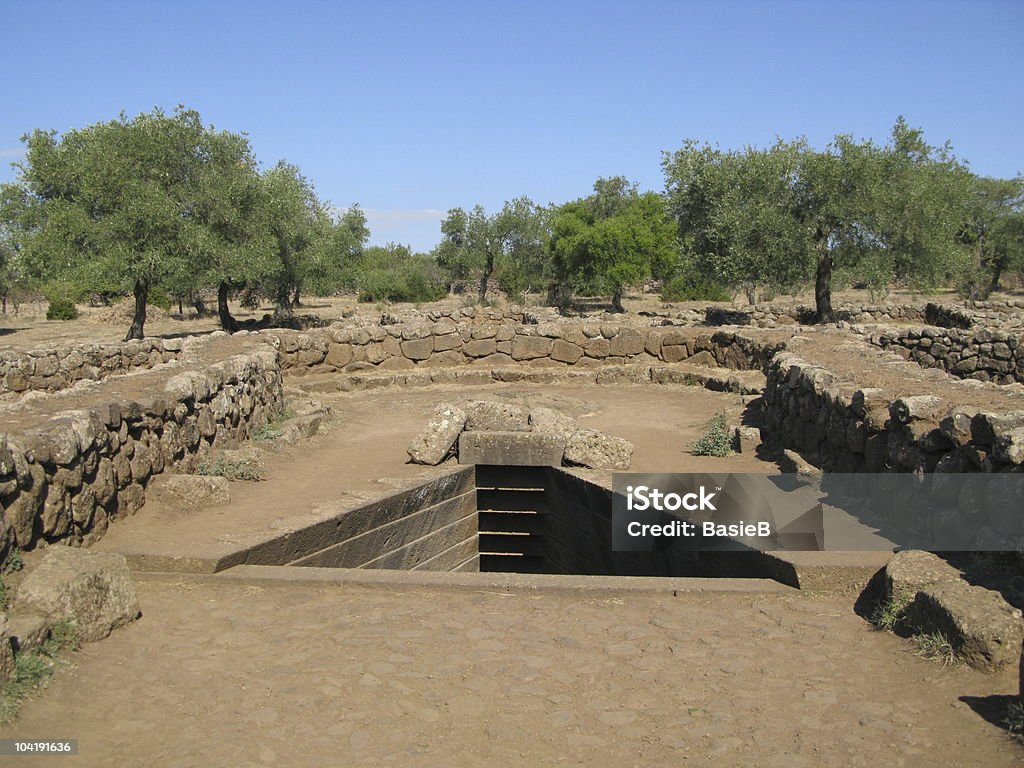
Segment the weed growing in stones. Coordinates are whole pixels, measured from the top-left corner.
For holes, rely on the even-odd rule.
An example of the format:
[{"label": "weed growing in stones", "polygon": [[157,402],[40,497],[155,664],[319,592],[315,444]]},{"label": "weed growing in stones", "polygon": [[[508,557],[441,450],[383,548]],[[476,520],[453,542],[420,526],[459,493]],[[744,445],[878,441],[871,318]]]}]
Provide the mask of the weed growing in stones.
[{"label": "weed growing in stones", "polygon": [[276,440],[282,436],[282,426],[288,420],[294,416],[291,412],[285,411],[262,426],[255,430],[252,434],[252,439],[256,441],[261,441]]},{"label": "weed growing in stones", "polygon": [[16,717],[22,702],[38,691],[45,687],[56,670],[69,666],[70,662],[60,656],[61,652],[68,649],[73,650],[79,648],[79,639],[74,625],[66,621],[56,623],[51,629],[50,636],[38,650],[16,653],[13,675],[0,689],[0,723],[5,724],[12,722]]},{"label": "weed growing in stones", "polygon": [[904,618],[904,612],[909,604],[909,600],[892,597],[877,604],[871,614],[870,621],[877,629],[891,631],[895,629]]},{"label": "weed growing in stones", "polygon": [[708,456],[723,457],[729,455],[733,452],[733,440],[728,429],[724,413],[720,413],[709,421],[705,432],[692,444],[691,453],[696,456]]},{"label": "weed growing in stones", "polygon": [[954,665],[959,661],[956,652],[950,641],[940,632],[921,633],[913,637],[918,646],[916,655],[940,662],[943,666]]}]

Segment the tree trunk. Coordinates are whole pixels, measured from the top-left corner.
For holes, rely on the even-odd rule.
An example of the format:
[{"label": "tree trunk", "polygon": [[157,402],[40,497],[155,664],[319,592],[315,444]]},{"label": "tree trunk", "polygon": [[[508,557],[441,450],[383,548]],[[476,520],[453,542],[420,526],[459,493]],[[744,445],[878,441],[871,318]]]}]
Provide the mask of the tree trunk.
[{"label": "tree trunk", "polygon": [[831,303],[831,285],[833,266],[833,258],[826,245],[818,247],[819,255],[815,283],[815,299],[816,309],[815,320],[819,323],[836,323],[836,316]]},{"label": "tree trunk", "polygon": [[301,287],[296,287],[294,292],[294,296],[292,300],[292,307],[297,308],[301,307],[300,296]]},{"label": "tree trunk", "polygon": [[614,290],[612,297],[612,302],[613,308],[616,313],[625,313],[625,310],[622,304],[622,288],[620,287]]},{"label": "tree trunk", "polygon": [[230,312],[228,301],[229,287],[227,282],[220,282],[218,288],[218,311],[221,328],[229,333],[235,333],[238,329],[237,323]]},{"label": "tree trunk", "polygon": [[1006,265],[1005,258],[997,258],[992,264],[992,271],[991,278],[987,293],[990,294],[998,290],[1001,277]]},{"label": "tree trunk", "polygon": [[133,292],[135,305],[132,324],[124,340],[140,340],[144,338],[144,326],[146,318],[146,311],[147,299],[149,288],[149,280],[141,278],[136,280]]},{"label": "tree trunk", "polygon": [[488,286],[489,278],[493,272],[494,260],[494,254],[489,251],[486,255],[485,265],[480,283],[478,300],[480,304],[484,303]]},{"label": "tree trunk", "polygon": [[192,302],[198,317],[204,317],[206,313],[206,309],[205,304],[200,293],[198,292],[193,295]]},{"label": "tree trunk", "polygon": [[178,313],[180,317],[184,318],[183,306],[183,302],[181,297],[179,295],[178,300],[178,305],[179,311]]}]

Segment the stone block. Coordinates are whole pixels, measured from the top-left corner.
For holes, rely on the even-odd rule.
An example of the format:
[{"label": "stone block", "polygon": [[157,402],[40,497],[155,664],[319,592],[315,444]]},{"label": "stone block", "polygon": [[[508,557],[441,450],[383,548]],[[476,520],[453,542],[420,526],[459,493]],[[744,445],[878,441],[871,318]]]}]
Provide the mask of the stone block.
[{"label": "stone block", "polygon": [[548,337],[516,335],[512,342],[512,350],[511,357],[516,361],[528,360],[550,356],[551,351],[553,344],[553,340]]},{"label": "stone block", "polygon": [[1013,608],[996,592],[961,581],[931,585],[919,590],[906,610],[906,621],[915,631],[927,634],[940,633],[950,642],[959,656],[975,667],[996,669],[1019,661],[1024,637],[1024,621],[1020,610]]},{"label": "stone block", "polygon": [[529,422],[529,410],[517,405],[493,401],[474,401],[466,405],[466,430],[487,431],[527,431],[531,429]]},{"label": "stone block", "polygon": [[435,410],[425,429],[415,437],[408,448],[408,452],[413,463],[432,465],[438,465],[449,455],[466,423],[466,412],[449,404],[441,404]]},{"label": "stone block", "polygon": [[506,431],[477,432],[465,431],[459,436],[459,464],[486,464],[520,466],[557,466],[561,464],[566,445],[564,437],[556,434],[536,432]]},{"label": "stone block", "polygon": [[580,429],[570,437],[565,450],[565,459],[567,463],[597,469],[625,470],[630,466],[634,446],[627,440],[590,429]]},{"label": "stone block", "polygon": [[76,628],[79,637],[84,641],[99,640],[109,635],[112,630],[134,620],[141,613],[138,600],[124,556],[111,553],[99,553],[63,546],[53,546],[46,554],[39,566],[25,578],[18,590],[15,609],[39,613],[54,621],[69,620]]},{"label": "stone block", "polygon": [[429,358],[433,352],[433,338],[428,335],[422,338],[402,340],[401,344],[401,348],[403,356],[414,361],[425,360]]},{"label": "stone block", "polygon": [[556,339],[553,343],[551,354],[553,360],[570,364],[574,364],[584,355],[583,348],[576,344],[562,339]]}]

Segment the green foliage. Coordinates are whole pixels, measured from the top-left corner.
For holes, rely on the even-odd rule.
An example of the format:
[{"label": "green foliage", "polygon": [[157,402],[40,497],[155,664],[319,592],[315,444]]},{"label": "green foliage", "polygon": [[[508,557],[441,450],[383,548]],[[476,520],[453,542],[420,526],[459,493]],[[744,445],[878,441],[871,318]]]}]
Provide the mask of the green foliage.
[{"label": "green foliage", "polygon": [[23,570],[24,564],[20,550],[14,547],[9,553],[0,573],[7,574]]},{"label": "green foliage", "polygon": [[468,279],[480,279],[481,283],[478,300],[483,303],[488,281],[493,277],[497,278],[506,295],[521,300],[526,294],[546,289],[549,277],[548,258],[545,250],[548,237],[547,212],[526,197],[519,197],[505,203],[499,212],[489,216],[482,206],[477,205],[468,213],[460,208],[451,209],[441,226],[442,240],[433,253],[437,263],[445,273],[448,285]]},{"label": "green foliage", "polygon": [[157,286],[150,289],[148,296],[148,303],[158,307],[168,312],[172,309],[174,302],[171,296],[162,288]]},{"label": "green foliage", "polygon": [[74,320],[78,318],[79,314],[74,302],[68,299],[62,298],[50,300],[46,315],[46,320]]},{"label": "green foliage", "polygon": [[692,301],[728,301],[732,298],[730,293],[723,285],[694,274],[676,276],[663,284],[660,295],[663,301],[671,302]]},{"label": "green foliage", "polygon": [[[309,183],[295,166],[281,162],[261,174],[246,136],[204,126],[197,112],[180,107],[170,116],[158,110],[56,134],[38,130],[25,137],[26,153],[17,183],[0,187],[0,297],[20,282],[44,285],[59,281],[95,295],[133,295],[143,303],[171,306],[171,297],[185,297],[207,288],[218,288],[221,319],[228,323],[227,297],[236,290],[271,297],[286,316],[303,288],[327,291],[337,284],[340,270],[367,239],[365,218],[356,205],[333,220]],[[127,336],[141,339],[145,314],[137,313]]]},{"label": "green foliage", "polygon": [[554,277],[561,290],[611,296],[616,311],[622,311],[621,298],[625,287],[639,283],[650,277],[667,277],[676,265],[675,228],[668,216],[661,196],[653,192],[639,193],[635,185],[620,177],[595,181],[593,195],[557,207],[552,215],[550,249]]},{"label": "green foliage", "polygon": [[366,248],[354,268],[353,280],[358,290],[359,302],[409,302],[414,303],[434,301],[444,297],[447,292],[444,275],[435,260],[426,254],[414,254],[407,246],[390,243],[385,246],[374,246]]},{"label": "green foliage", "polygon": [[68,665],[67,661],[61,658],[59,654],[66,649],[75,650],[80,645],[76,629],[70,622],[60,621],[51,627],[51,634],[38,651],[20,652],[15,654],[15,666],[12,676],[0,689],[0,724],[8,724],[15,719],[22,702],[39,690],[45,688],[55,671]]},{"label": "green foliage", "polygon": [[963,230],[971,175],[946,146],[934,147],[925,143],[921,133],[899,118],[885,147],[839,135],[822,151],[813,150],[804,139],[788,142],[780,140],[767,150],[749,147],[742,151],[726,151],[689,141],[679,150],[662,157],[669,207],[677,222],[684,259],[695,263],[701,273],[746,291],[751,298],[759,285],[784,291],[814,281],[818,319],[832,320],[831,293],[837,272],[876,291],[895,280],[926,288],[946,281],[962,269],[965,251],[957,235]]},{"label": "green foliage", "polygon": [[733,451],[733,438],[728,429],[725,414],[717,414],[708,422],[705,432],[691,445],[691,453],[696,456],[707,456],[722,457],[730,455]]},{"label": "green foliage", "polygon": [[282,436],[282,425],[294,415],[289,411],[284,411],[254,431],[251,438],[255,441],[265,441],[276,440]]},{"label": "green foliage", "polygon": [[959,661],[955,648],[945,635],[939,632],[932,633],[921,633],[914,636],[913,640],[918,646],[916,655],[939,662],[944,666],[953,665]]},{"label": "green foliage", "polygon": [[201,462],[196,469],[196,474],[206,476],[221,476],[231,481],[242,480],[258,481],[263,478],[265,469],[259,459],[254,457],[249,458],[231,459],[220,454],[211,460]]},{"label": "green foliage", "polygon": [[893,596],[876,604],[870,618],[871,623],[878,629],[892,631],[898,626],[903,619],[906,609],[910,602],[910,598],[906,597],[901,598]]},{"label": "green foliage", "polygon": [[1018,742],[1024,742],[1024,702],[1020,701],[1013,701],[1008,705],[1006,714],[1003,723]]}]

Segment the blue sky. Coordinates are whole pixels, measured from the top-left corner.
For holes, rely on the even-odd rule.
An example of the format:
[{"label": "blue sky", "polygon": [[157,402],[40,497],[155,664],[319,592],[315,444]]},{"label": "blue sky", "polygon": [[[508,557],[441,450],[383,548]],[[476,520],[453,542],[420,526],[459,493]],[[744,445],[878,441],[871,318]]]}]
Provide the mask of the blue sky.
[{"label": "blue sky", "polygon": [[482,203],[489,211],[522,194],[544,204],[585,196],[598,176],[625,175],[645,188],[662,189],[661,154],[694,137],[730,148],[803,135],[820,147],[839,131],[883,141],[899,113],[934,143],[952,140],[955,153],[981,174],[1010,177],[1024,170],[1024,2],[995,2],[569,2],[442,2],[62,2],[3,0],[0,5],[4,67],[0,107],[0,181],[15,177],[6,165],[20,154],[19,136],[35,127],[62,130],[183,102],[219,128],[248,132],[258,159],[269,166],[282,157],[299,165],[324,197],[340,207],[356,201],[366,210],[375,244],[395,240],[426,251],[439,240],[439,222],[448,208]]}]

